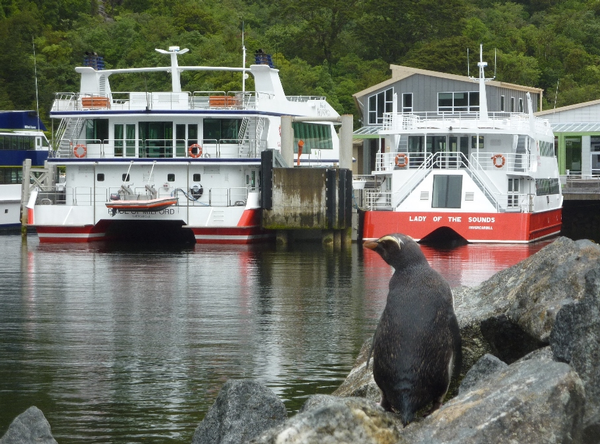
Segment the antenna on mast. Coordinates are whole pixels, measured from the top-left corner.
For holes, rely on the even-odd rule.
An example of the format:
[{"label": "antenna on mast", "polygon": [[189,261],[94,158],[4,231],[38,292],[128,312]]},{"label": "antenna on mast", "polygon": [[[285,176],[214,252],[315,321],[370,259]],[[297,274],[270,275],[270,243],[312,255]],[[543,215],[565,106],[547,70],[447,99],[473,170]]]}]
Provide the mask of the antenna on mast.
[{"label": "antenna on mast", "polygon": [[494,64],[494,75],[492,79],[492,80],[496,78],[497,59],[497,50],[495,47]]},{"label": "antenna on mast", "polygon": [[467,48],[467,72],[468,70],[467,76],[470,77],[470,69],[469,52],[469,48]]}]

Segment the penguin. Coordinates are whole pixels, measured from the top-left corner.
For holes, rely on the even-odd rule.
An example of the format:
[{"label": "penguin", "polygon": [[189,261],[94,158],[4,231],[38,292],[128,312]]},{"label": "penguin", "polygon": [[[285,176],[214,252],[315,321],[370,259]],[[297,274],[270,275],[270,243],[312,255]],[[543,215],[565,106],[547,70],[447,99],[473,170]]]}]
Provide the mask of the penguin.
[{"label": "penguin", "polygon": [[431,413],[440,407],[449,387],[452,376],[459,373],[462,359],[460,331],[453,307],[453,297],[449,284],[438,272],[431,268],[419,245],[409,236],[397,233],[386,235],[374,241],[366,241],[363,246],[378,253],[395,271],[390,281],[386,304],[374,334],[371,351],[373,358],[373,373],[375,381],[382,392],[381,405],[384,409],[398,414],[404,426],[413,421],[417,412],[431,405]]}]

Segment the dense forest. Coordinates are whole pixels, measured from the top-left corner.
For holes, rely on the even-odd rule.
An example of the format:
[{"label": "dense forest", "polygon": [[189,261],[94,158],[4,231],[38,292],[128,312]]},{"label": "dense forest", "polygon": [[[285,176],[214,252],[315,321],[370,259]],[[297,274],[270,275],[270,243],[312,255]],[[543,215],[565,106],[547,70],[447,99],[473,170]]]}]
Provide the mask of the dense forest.
[{"label": "dense forest", "polygon": [[[158,0],[0,0],[0,109],[36,109],[36,76],[42,119],[49,124],[48,114],[55,92],[77,91],[79,87],[74,67],[81,65],[86,51],[92,51],[104,57],[106,68],[168,65],[168,58],[154,50],[174,45],[191,50],[180,58],[181,65],[242,66],[242,35],[249,63],[258,48],[272,55],[288,94],[325,95],[339,112],[357,114],[352,94],[390,77],[389,64],[397,64],[463,75],[467,74],[467,49],[470,54],[471,73],[475,73],[480,43],[484,48],[484,57],[493,69],[496,54],[496,80],[543,88],[545,92],[544,109],[600,98],[600,0],[524,0],[509,2],[486,0],[181,0],[174,2]],[[241,90],[240,74],[229,73],[217,75],[189,71],[181,76],[183,90]],[[138,88],[163,90],[171,84],[164,73],[111,79],[113,91],[128,91]]]}]

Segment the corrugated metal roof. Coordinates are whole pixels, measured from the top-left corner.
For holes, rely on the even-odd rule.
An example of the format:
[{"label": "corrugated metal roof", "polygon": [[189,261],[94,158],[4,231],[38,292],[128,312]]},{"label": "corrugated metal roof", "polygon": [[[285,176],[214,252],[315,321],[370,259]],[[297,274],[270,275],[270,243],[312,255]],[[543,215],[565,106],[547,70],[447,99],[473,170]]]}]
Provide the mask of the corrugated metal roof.
[{"label": "corrugated metal roof", "polygon": [[552,128],[555,133],[572,133],[595,132],[600,132],[600,122],[573,122],[569,123],[551,123]]},{"label": "corrugated metal roof", "polygon": [[360,139],[379,138],[379,133],[382,129],[382,125],[372,125],[368,126],[364,126],[358,129],[353,132],[353,138]]}]

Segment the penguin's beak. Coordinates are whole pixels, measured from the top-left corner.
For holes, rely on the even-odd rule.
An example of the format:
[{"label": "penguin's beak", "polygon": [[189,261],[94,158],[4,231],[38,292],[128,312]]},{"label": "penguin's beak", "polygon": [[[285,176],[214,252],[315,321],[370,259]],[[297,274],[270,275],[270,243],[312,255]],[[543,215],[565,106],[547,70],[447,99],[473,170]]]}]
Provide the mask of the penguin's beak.
[{"label": "penguin's beak", "polygon": [[365,241],[363,244],[364,247],[369,249],[374,250],[376,249],[378,245],[378,241]]}]

